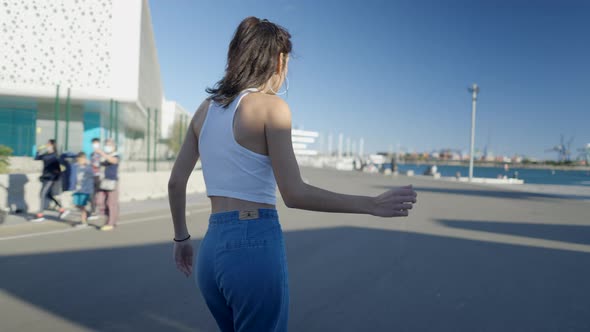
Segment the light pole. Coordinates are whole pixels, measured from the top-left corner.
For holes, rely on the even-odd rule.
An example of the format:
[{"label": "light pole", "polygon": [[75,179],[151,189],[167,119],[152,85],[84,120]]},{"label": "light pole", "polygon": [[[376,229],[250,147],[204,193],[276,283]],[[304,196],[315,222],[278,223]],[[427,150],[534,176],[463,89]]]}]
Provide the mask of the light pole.
[{"label": "light pole", "polygon": [[472,108],[471,135],[470,152],[469,175],[469,180],[471,183],[473,176],[474,151],[475,131],[475,121],[476,111],[477,95],[479,92],[479,87],[475,82],[472,86],[467,90],[472,93]]},{"label": "light pole", "polygon": [[338,159],[340,160],[342,158],[343,144],[343,135],[341,132],[338,137]]},{"label": "light pole", "polygon": [[359,148],[359,155],[362,159],[363,158],[364,152],[364,138],[361,137],[360,139]]},{"label": "light pole", "polygon": [[350,137],[347,137],[346,140],[346,156],[349,157],[350,157],[351,153],[350,147],[351,149],[351,144]]}]

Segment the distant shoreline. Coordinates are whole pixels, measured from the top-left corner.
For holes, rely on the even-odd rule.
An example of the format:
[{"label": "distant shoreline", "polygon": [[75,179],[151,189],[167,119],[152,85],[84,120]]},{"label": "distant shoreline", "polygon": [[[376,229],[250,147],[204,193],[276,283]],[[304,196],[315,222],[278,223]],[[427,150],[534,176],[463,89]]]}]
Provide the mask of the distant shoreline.
[{"label": "distant shoreline", "polygon": [[[581,166],[577,165],[565,166],[562,165],[556,166],[544,164],[519,164],[507,163],[510,169],[516,168],[523,169],[542,169],[551,170],[574,171],[590,171],[590,166]],[[470,163],[461,161],[407,161],[403,162],[397,163],[401,165],[407,164],[416,165],[426,165],[449,166],[461,166],[468,167]],[[496,167],[503,168],[505,163],[475,162],[473,167],[487,167],[491,168]]]}]

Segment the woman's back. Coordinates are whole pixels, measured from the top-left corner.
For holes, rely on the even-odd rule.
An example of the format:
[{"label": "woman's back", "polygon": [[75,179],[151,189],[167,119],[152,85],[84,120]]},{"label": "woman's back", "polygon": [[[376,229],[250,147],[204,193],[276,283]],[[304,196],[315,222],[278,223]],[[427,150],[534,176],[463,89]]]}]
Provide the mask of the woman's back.
[{"label": "woman's back", "polygon": [[266,153],[266,139],[264,133],[264,111],[261,107],[260,98],[247,98],[251,93],[257,93],[257,89],[248,89],[240,93],[228,106],[224,107],[213,101],[209,102],[203,121],[198,131],[198,146],[208,196],[221,196],[259,203],[274,205],[276,201],[276,184],[269,157]]}]

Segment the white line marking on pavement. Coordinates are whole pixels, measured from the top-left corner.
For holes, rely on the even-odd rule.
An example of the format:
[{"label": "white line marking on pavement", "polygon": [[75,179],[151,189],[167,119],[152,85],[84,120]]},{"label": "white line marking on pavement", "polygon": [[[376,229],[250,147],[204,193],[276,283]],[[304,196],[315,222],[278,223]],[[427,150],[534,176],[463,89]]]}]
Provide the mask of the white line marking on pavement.
[{"label": "white line marking on pavement", "polygon": [[[78,231],[91,230],[96,230],[92,227],[87,227],[85,228],[71,228],[44,232],[40,232],[27,234],[18,235],[14,236],[0,237],[0,241],[18,239],[36,237],[47,235],[66,233]],[[141,218],[137,219],[132,219],[128,221],[118,223],[119,226],[138,223],[164,218],[170,217],[170,214],[164,214],[166,215],[161,215]],[[191,213],[199,213],[203,212],[210,211],[210,207],[189,211],[187,211],[187,217]]]},{"label": "white line marking on pavement", "polygon": [[[4,229],[21,227],[24,225],[28,224],[32,224],[32,222],[28,221],[29,222],[22,223],[5,225],[1,225],[0,229]],[[46,219],[46,221],[40,224],[50,223],[59,224],[63,224],[64,220],[57,218],[59,219]],[[186,216],[190,216],[190,210],[189,212],[187,209]],[[64,221],[72,221],[67,219]],[[128,214],[126,214],[122,216],[124,217]]]}]

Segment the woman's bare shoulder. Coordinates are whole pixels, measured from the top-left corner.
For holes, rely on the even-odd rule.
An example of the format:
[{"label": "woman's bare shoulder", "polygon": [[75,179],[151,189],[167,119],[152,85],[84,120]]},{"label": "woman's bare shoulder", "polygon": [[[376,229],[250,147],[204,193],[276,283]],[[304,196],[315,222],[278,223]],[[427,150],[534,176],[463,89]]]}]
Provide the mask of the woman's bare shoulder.
[{"label": "woman's bare shoulder", "polygon": [[195,112],[195,115],[199,114],[206,113],[212,100],[210,97],[208,97],[201,103]]},{"label": "woman's bare shoulder", "polygon": [[252,94],[250,101],[254,107],[262,111],[260,115],[264,118],[266,124],[270,124],[278,122],[284,123],[287,119],[290,125],[291,114],[289,107],[286,101],[278,96],[260,93]]},{"label": "woman's bare shoulder", "polygon": [[199,137],[199,134],[205,119],[209,106],[212,101],[211,98],[206,98],[200,105],[195,112],[191,121],[193,130],[196,136]]},{"label": "woman's bare shoulder", "polygon": [[291,124],[291,112],[288,103],[283,99],[277,96],[273,95],[269,95],[268,98],[266,121],[267,125],[277,127],[282,127],[285,129],[290,128]]}]

